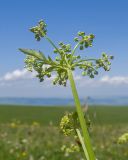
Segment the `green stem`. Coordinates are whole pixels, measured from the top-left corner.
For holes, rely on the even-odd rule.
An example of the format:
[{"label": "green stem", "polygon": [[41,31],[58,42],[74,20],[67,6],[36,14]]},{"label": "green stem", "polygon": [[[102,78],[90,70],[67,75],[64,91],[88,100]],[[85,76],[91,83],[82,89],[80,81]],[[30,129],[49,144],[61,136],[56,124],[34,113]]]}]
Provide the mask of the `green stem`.
[{"label": "green stem", "polygon": [[90,59],[83,59],[77,62],[77,63],[90,61],[96,61],[96,59],[92,58]]},{"label": "green stem", "polygon": [[80,44],[80,43],[81,42],[77,43],[73,50],[71,54],[73,55],[71,56],[73,56],[76,50]]},{"label": "green stem", "polygon": [[86,123],[84,116],[84,114],[81,107],[80,102],[77,91],[76,87],[72,73],[72,72],[69,68],[68,71],[68,76],[70,83],[74,99],[76,107],[76,108],[78,115],[80,124],[82,131],[84,142],[87,149],[88,154],[90,159],[88,160],[96,160],[93,149],[92,148],[92,147],[88,131]]},{"label": "green stem", "polygon": [[89,160],[89,158],[87,150],[83,140],[83,138],[81,134],[79,129],[76,129],[77,134],[82,146],[86,159]]},{"label": "green stem", "polygon": [[45,35],[45,37],[50,44],[57,50],[61,57],[61,59],[63,55],[62,55],[60,51],[53,42],[50,38]]},{"label": "green stem", "polygon": [[45,35],[45,37],[52,46],[59,52],[60,52],[56,46],[52,41],[50,38]]},{"label": "green stem", "polygon": [[80,44],[80,42],[78,42],[74,48],[71,53],[72,57],[71,55],[70,64],[72,61],[73,55],[74,55],[76,50]]}]

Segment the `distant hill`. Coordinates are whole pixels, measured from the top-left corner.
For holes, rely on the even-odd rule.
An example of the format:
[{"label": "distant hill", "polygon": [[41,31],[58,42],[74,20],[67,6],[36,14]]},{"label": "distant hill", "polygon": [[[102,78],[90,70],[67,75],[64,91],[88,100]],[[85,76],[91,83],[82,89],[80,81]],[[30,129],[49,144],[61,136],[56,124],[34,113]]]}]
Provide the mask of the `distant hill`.
[{"label": "distant hill", "polygon": [[[71,98],[15,98],[17,97],[12,98],[8,97],[1,97],[0,100],[0,104],[11,104],[28,105],[43,105],[47,106],[58,105],[74,105],[74,100]],[[81,100],[81,104],[85,104],[87,103],[91,105],[116,105],[114,106],[119,105],[128,105],[128,97],[113,97],[99,98],[93,97],[89,97],[87,98],[82,98]]]}]

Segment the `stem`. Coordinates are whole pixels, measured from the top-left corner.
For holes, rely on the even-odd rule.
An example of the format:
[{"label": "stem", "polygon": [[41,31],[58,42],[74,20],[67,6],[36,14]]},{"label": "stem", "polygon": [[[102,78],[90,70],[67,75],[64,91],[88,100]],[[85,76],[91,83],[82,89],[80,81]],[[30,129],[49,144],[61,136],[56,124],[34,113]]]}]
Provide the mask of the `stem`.
[{"label": "stem", "polygon": [[45,37],[52,46],[57,50],[61,57],[61,59],[63,55],[62,55],[60,51],[53,42],[50,38],[45,35]]},{"label": "stem", "polygon": [[82,131],[84,142],[86,146],[88,154],[90,159],[88,160],[96,160],[93,149],[92,148],[92,147],[88,131],[85,118],[84,119],[84,114],[81,107],[80,102],[77,91],[76,87],[72,73],[72,72],[69,68],[68,70],[68,75],[72,91],[76,107],[76,108],[78,115],[79,120]]},{"label": "stem", "polygon": [[77,43],[73,50],[71,54],[73,55],[71,56],[73,56],[76,50],[80,44],[80,43],[81,42]]},{"label": "stem", "polygon": [[52,46],[59,52],[60,52],[56,46],[52,41],[50,38],[45,35],[45,37]]},{"label": "stem", "polygon": [[89,158],[87,150],[83,140],[83,138],[81,134],[79,129],[76,129],[76,131],[82,146],[86,159],[89,160]]},{"label": "stem", "polygon": [[87,66],[88,68],[92,68],[94,71],[98,71],[94,68],[96,66],[94,65],[92,66],[79,64],[76,66],[83,66],[83,68]]},{"label": "stem", "polygon": [[96,61],[96,59],[92,58],[90,59],[83,59],[79,61],[78,62],[78,63],[82,62],[91,61]]},{"label": "stem", "polygon": [[72,55],[71,58],[70,62],[72,62],[73,55],[74,55],[76,50],[80,44],[80,42],[78,42],[72,51],[71,54]]}]

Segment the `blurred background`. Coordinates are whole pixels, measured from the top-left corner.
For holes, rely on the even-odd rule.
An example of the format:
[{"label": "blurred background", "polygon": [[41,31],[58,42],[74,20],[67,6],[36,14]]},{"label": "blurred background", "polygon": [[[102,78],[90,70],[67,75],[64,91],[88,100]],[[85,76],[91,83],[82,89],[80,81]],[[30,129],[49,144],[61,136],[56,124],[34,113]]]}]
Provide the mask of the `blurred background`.
[{"label": "blurred background", "polygon": [[48,0],[24,0],[20,1],[14,0],[0,0],[0,160],[83,160],[83,155],[79,152],[72,152],[72,147],[78,146],[72,137],[65,137],[60,131],[59,123],[64,115],[75,111],[74,103],[69,84],[65,87],[52,85],[52,78],[48,79],[41,83],[39,82],[34,73],[28,72],[24,67],[24,62],[25,56],[17,48],[24,48],[41,50],[46,56],[50,55],[54,59],[53,49],[48,42],[43,39],[39,42],[34,39],[34,35],[29,30],[29,28],[35,26],[41,18],[47,23],[48,36],[54,41],[56,45],[61,41],[74,47],[75,43],[72,41],[76,36],[78,31],[83,31],[87,34],[93,33],[95,36],[93,47],[83,51],[76,51],[84,57],[100,57],[103,51],[115,57],[112,63],[111,70],[107,72],[100,70],[98,75],[93,80],[86,77],[82,77],[81,72],[77,70],[73,73],[82,105],[84,107],[91,122],[91,126],[89,131],[95,153],[98,160],[128,160],[128,144],[119,144],[118,139],[123,133],[128,132],[128,75],[127,71],[128,65],[128,11],[128,0],[96,0],[89,1],[85,0],[56,0],[52,1]]}]

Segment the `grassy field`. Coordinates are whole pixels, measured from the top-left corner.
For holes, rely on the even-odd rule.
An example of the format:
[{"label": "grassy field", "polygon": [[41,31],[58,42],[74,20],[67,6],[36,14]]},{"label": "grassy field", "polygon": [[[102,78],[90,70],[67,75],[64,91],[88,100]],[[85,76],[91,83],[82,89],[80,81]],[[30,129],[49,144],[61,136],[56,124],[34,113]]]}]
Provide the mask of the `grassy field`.
[{"label": "grassy field", "polygon": [[[60,133],[58,125],[61,118],[65,112],[70,112],[74,110],[74,107],[43,107],[9,106],[3,105],[5,106],[0,106],[0,160],[82,160],[82,156],[81,153],[67,153],[66,149],[62,150],[64,144],[68,149],[71,144],[75,143],[72,138],[66,137]],[[89,109],[89,114],[92,124],[92,128],[90,133],[95,152],[97,156],[98,160],[128,160],[128,144],[123,145],[117,144],[117,140],[119,136],[123,133],[127,131],[128,133],[128,107],[124,107],[120,106],[119,107],[95,106],[91,106]]]},{"label": "grassy field", "polygon": [[[5,123],[15,119],[17,119],[23,122],[30,123],[35,120],[39,122],[44,125],[48,125],[51,120],[56,126],[65,112],[69,112],[74,110],[76,108],[72,107],[63,106],[57,107],[54,106],[50,107],[43,107],[35,106],[37,107],[25,106],[20,106],[2,105],[4,106],[0,106],[0,123]],[[128,123],[128,107],[120,106],[116,107],[108,106],[91,106],[89,109],[89,114],[92,121],[92,123],[97,124],[117,124],[121,123],[126,124]]]}]

